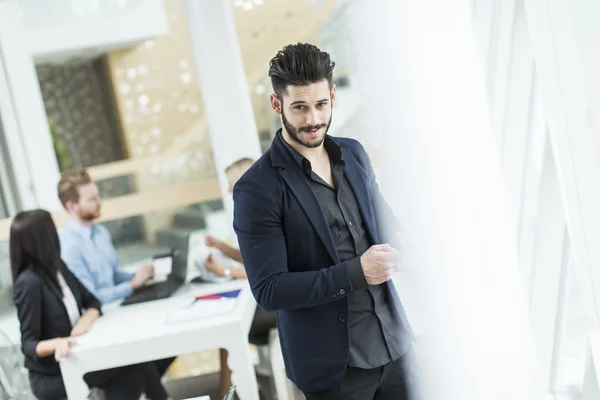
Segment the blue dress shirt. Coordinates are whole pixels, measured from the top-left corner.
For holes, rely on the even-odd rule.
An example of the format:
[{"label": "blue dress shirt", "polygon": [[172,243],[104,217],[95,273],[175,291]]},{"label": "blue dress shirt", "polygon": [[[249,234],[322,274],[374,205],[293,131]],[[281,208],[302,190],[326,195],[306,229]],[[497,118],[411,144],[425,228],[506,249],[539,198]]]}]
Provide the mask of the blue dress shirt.
[{"label": "blue dress shirt", "polygon": [[119,261],[108,230],[103,225],[93,224],[90,228],[70,217],[66,226],[59,234],[61,247],[61,257],[67,266],[88,290],[103,304],[109,303],[128,296],[133,292],[130,284],[133,274],[118,270]]}]

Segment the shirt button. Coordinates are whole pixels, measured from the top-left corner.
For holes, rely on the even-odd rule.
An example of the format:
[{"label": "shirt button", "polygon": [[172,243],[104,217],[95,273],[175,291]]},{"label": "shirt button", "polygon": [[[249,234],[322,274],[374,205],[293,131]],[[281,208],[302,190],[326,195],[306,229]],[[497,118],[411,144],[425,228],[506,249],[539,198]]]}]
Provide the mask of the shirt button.
[{"label": "shirt button", "polygon": [[347,318],[348,317],[344,314],[340,314],[338,318],[340,322],[345,322]]},{"label": "shirt button", "polygon": [[348,222],[348,223],[351,227],[353,225],[351,221]]},{"label": "shirt button", "polygon": [[340,295],[344,295],[345,294],[345,290],[344,289],[340,289],[339,292]]}]

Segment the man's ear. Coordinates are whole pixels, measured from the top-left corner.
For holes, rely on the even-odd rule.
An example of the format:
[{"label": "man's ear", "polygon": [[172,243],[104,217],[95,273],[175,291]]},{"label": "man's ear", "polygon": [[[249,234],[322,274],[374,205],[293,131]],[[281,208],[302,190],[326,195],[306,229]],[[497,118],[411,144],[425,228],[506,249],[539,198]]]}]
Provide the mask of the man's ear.
[{"label": "man's ear", "polygon": [[270,97],[270,102],[273,109],[277,114],[281,115],[282,111],[282,102],[278,97],[277,95],[273,93]]},{"label": "man's ear", "polygon": [[330,90],[331,104],[333,105],[335,103],[336,99],[336,85],[334,84],[332,84],[331,91]]},{"label": "man's ear", "polygon": [[65,208],[69,213],[73,211],[76,204],[72,201],[69,200],[65,202]]}]

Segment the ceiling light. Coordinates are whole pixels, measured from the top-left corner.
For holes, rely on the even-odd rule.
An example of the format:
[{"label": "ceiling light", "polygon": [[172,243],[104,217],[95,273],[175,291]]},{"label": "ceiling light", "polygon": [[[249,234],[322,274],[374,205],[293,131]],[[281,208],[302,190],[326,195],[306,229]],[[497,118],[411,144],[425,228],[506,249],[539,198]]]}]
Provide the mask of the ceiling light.
[{"label": "ceiling light", "polygon": [[262,84],[258,84],[255,88],[255,93],[259,95],[264,94],[266,90],[265,86]]},{"label": "ceiling light", "polygon": [[244,10],[248,11],[252,10],[255,6],[259,6],[263,4],[264,4],[264,0],[234,0],[232,4],[236,7],[242,8]]}]

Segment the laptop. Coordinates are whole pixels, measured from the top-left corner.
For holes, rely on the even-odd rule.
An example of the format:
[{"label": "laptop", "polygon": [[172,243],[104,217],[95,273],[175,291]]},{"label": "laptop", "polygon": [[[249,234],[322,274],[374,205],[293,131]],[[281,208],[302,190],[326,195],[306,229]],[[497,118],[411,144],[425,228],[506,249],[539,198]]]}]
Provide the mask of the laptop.
[{"label": "laptop", "polygon": [[174,247],[167,253],[160,254],[153,257],[155,259],[170,257],[172,258],[172,269],[166,281],[160,282],[137,289],[133,294],[125,298],[121,305],[122,306],[163,299],[167,298],[174,294],[179,288],[185,284],[187,273],[189,242],[189,235],[186,239],[181,241],[178,247]]}]

